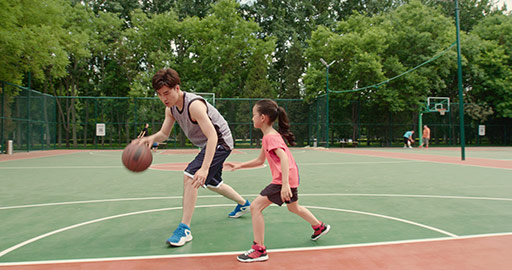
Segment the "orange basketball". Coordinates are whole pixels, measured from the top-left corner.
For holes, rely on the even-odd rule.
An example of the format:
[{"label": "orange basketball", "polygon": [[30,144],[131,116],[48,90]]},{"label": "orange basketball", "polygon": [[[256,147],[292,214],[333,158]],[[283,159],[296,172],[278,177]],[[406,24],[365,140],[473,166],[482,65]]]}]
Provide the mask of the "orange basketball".
[{"label": "orange basketball", "polygon": [[122,154],[122,162],[125,167],[129,170],[135,172],[141,172],[147,169],[151,164],[153,159],[152,154],[148,147],[144,145],[140,145],[131,143],[131,144],[127,145]]}]

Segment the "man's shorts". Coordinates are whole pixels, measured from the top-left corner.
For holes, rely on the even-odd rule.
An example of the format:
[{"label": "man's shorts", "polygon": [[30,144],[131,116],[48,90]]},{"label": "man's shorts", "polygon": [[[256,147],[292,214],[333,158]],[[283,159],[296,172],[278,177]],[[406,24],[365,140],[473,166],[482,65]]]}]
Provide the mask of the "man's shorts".
[{"label": "man's shorts", "polygon": [[272,202],[280,206],[284,203],[288,204],[294,202],[298,200],[298,192],[297,188],[291,188],[292,196],[289,201],[283,202],[281,198],[281,193],[282,185],[274,184],[270,184],[261,191],[260,194],[261,196],[265,196]]},{"label": "man's shorts", "polygon": [[[218,188],[222,183],[222,174],[223,164],[231,152],[231,150],[227,150],[222,146],[218,145],[209,169],[208,175],[205,181],[205,186],[213,188]],[[206,147],[201,149],[201,150],[192,162],[190,162],[183,173],[193,179],[195,173],[201,168],[205,155]]]}]

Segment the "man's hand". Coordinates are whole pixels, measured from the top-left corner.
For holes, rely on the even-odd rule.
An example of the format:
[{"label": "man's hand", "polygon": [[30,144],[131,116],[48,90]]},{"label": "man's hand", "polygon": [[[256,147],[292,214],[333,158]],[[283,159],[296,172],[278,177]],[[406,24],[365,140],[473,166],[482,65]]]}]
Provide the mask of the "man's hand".
[{"label": "man's hand", "polygon": [[197,189],[198,188],[204,186],[206,178],[207,178],[208,174],[208,169],[200,168],[195,174],[193,178],[193,187]]},{"label": "man's hand", "polygon": [[131,143],[141,145],[147,145],[145,146],[149,148],[153,145],[154,141],[155,140],[151,137],[153,136],[148,136],[150,137],[144,137],[132,140]]}]

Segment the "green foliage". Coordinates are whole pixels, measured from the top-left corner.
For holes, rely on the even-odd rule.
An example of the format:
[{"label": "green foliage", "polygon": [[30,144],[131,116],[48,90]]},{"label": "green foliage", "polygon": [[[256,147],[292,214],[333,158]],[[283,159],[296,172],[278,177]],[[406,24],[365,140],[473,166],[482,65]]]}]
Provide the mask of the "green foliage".
[{"label": "green foliage", "polygon": [[[391,79],[426,61],[450,46],[455,40],[453,1],[427,0],[351,0],[344,1],[324,0],[267,0],[241,6],[234,0],[174,0],[170,1],[134,0],[42,0],[0,0],[0,80],[26,85],[30,74],[32,87],[42,92],[63,96],[91,96],[154,97],[150,79],[159,68],[173,67],[181,74],[183,90],[215,93],[217,97],[235,98],[241,97],[303,98],[310,102],[326,93],[326,68],[319,60],[336,61],[329,69],[329,85],[331,90],[349,90],[379,84],[361,91],[331,94],[332,121],[374,121],[383,122],[390,121],[390,115],[396,113],[405,121],[412,120],[427,96],[446,96],[458,103],[456,51],[452,49],[436,60],[402,77]],[[466,112],[478,121],[512,117],[512,15],[491,8],[491,0],[460,0],[464,100],[480,107],[467,108]],[[80,121],[87,121],[87,112],[92,114],[89,104],[71,99],[59,102],[59,118],[66,130],[81,129],[65,124],[82,114]],[[133,120],[133,116],[126,112],[126,106],[115,106],[118,122]],[[151,103],[151,108],[144,111],[149,120],[159,118],[158,103]],[[356,119],[363,111],[367,116]]]},{"label": "green foliage", "polygon": [[494,110],[498,116],[508,118],[512,117],[512,17],[497,14],[486,18],[476,25],[473,34],[468,37],[470,40],[464,49],[468,58],[469,66],[468,72],[471,80],[471,91],[468,91],[468,98],[478,103],[492,104]]},{"label": "green foliage", "polygon": [[[219,97],[235,97],[244,96],[243,90],[251,65],[250,60],[260,61],[266,66],[273,48],[273,39],[258,39],[256,33],[259,29],[257,23],[245,21],[239,14],[236,2],[229,0],[223,0],[215,4],[212,8],[212,13],[201,20],[195,17],[190,18],[183,21],[189,28],[184,34],[187,41],[192,41],[185,51],[185,58],[178,70],[184,76],[187,88],[199,92],[214,92]],[[265,68],[263,65],[263,69],[257,72],[263,72]]]},{"label": "green foliage", "polygon": [[1,0],[0,5],[2,21],[0,25],[0,61],[2,65],[0,72],[0,79],[18,82],[27,72],[31,72],[36,79],[41,79],[45,77],[45,68],[52,67],[51,76],[63,76],[65,73],[65,68],[68,63],[68,53],[65,47],[67,41],[68,31],[63,27],[67,17],[63,16],[70,7],[67,1],[62,0],[34,1],[11,1]]},{"label": "green foliage", "polygon": [[[320,27],[313,34],[306,55],[313,68],[309,70],[306,76],[307,95],[316,96],[319,91],[318,85],[325,85],[325,76],[318,71],[324,68],[318,59],[322,58],[329,62],[333,60],[337,61],[330,69],[329,82],[333,90],[349,90],[376,84],[389,79],[408,70],[429,59],[449,45],[452,38],[453,30],[448,19],[435,10],[429,8],[416,1],[412,2],[386,14],[370,17],[363,14],[355,14],[344,21],[339,22],[335,31],[331,31],[324,27]],[[446,85],[438,72],[447,74],[444,70],[451,67],[444,62],[438,61],[389,83],[381,85],[377,88],[370,88],[353,93],[343,94],[339,97],[347,100],[360,99],[370,100],[380,110],[388,110],[392,112],[417,109],[420,102],[434,90],[443,91],[432,87]]]}]

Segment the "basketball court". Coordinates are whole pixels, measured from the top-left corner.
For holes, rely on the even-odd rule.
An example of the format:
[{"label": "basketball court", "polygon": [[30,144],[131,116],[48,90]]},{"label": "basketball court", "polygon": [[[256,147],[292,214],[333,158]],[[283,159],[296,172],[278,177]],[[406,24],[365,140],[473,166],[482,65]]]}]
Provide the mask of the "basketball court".
[{"label": "basketball court", "polygon": [[[300,174],[299,200],[321,220],[332,225],[331,231],[316,242],[309,239],[313,229],[306,222],[283,207],[270,207],[264,211],[266,226],[265,242],[269,255],[268,262],[244,264],[237,261],[236,256],[249,249],[252,241],[252,231],[250,214],[234,220],[226,216],[235,207],[233,202],[201,188],[191,227],[194,240],[181,248],[168,248],[165,242],[180,221],[183,168],[197,154],[197,150],[159,150],[153,153],[153,166],[143,173],[131,173],[121,165],[121,151],[58,150],[0,155],[0,221],[0,269],[312,269],[509,269],[512,264],[512,147],[467,147],[465,161],[460,161],[460,148],[431,148],[427,149],[379,148],[293,148],[292,152],[299,166]],[[254,169],[223,173],[224,180],[251,201],[271,180],[268,166]],[[227,160],[237,162],[246,161],[257,156],[260,149],[236,149]]]}]

